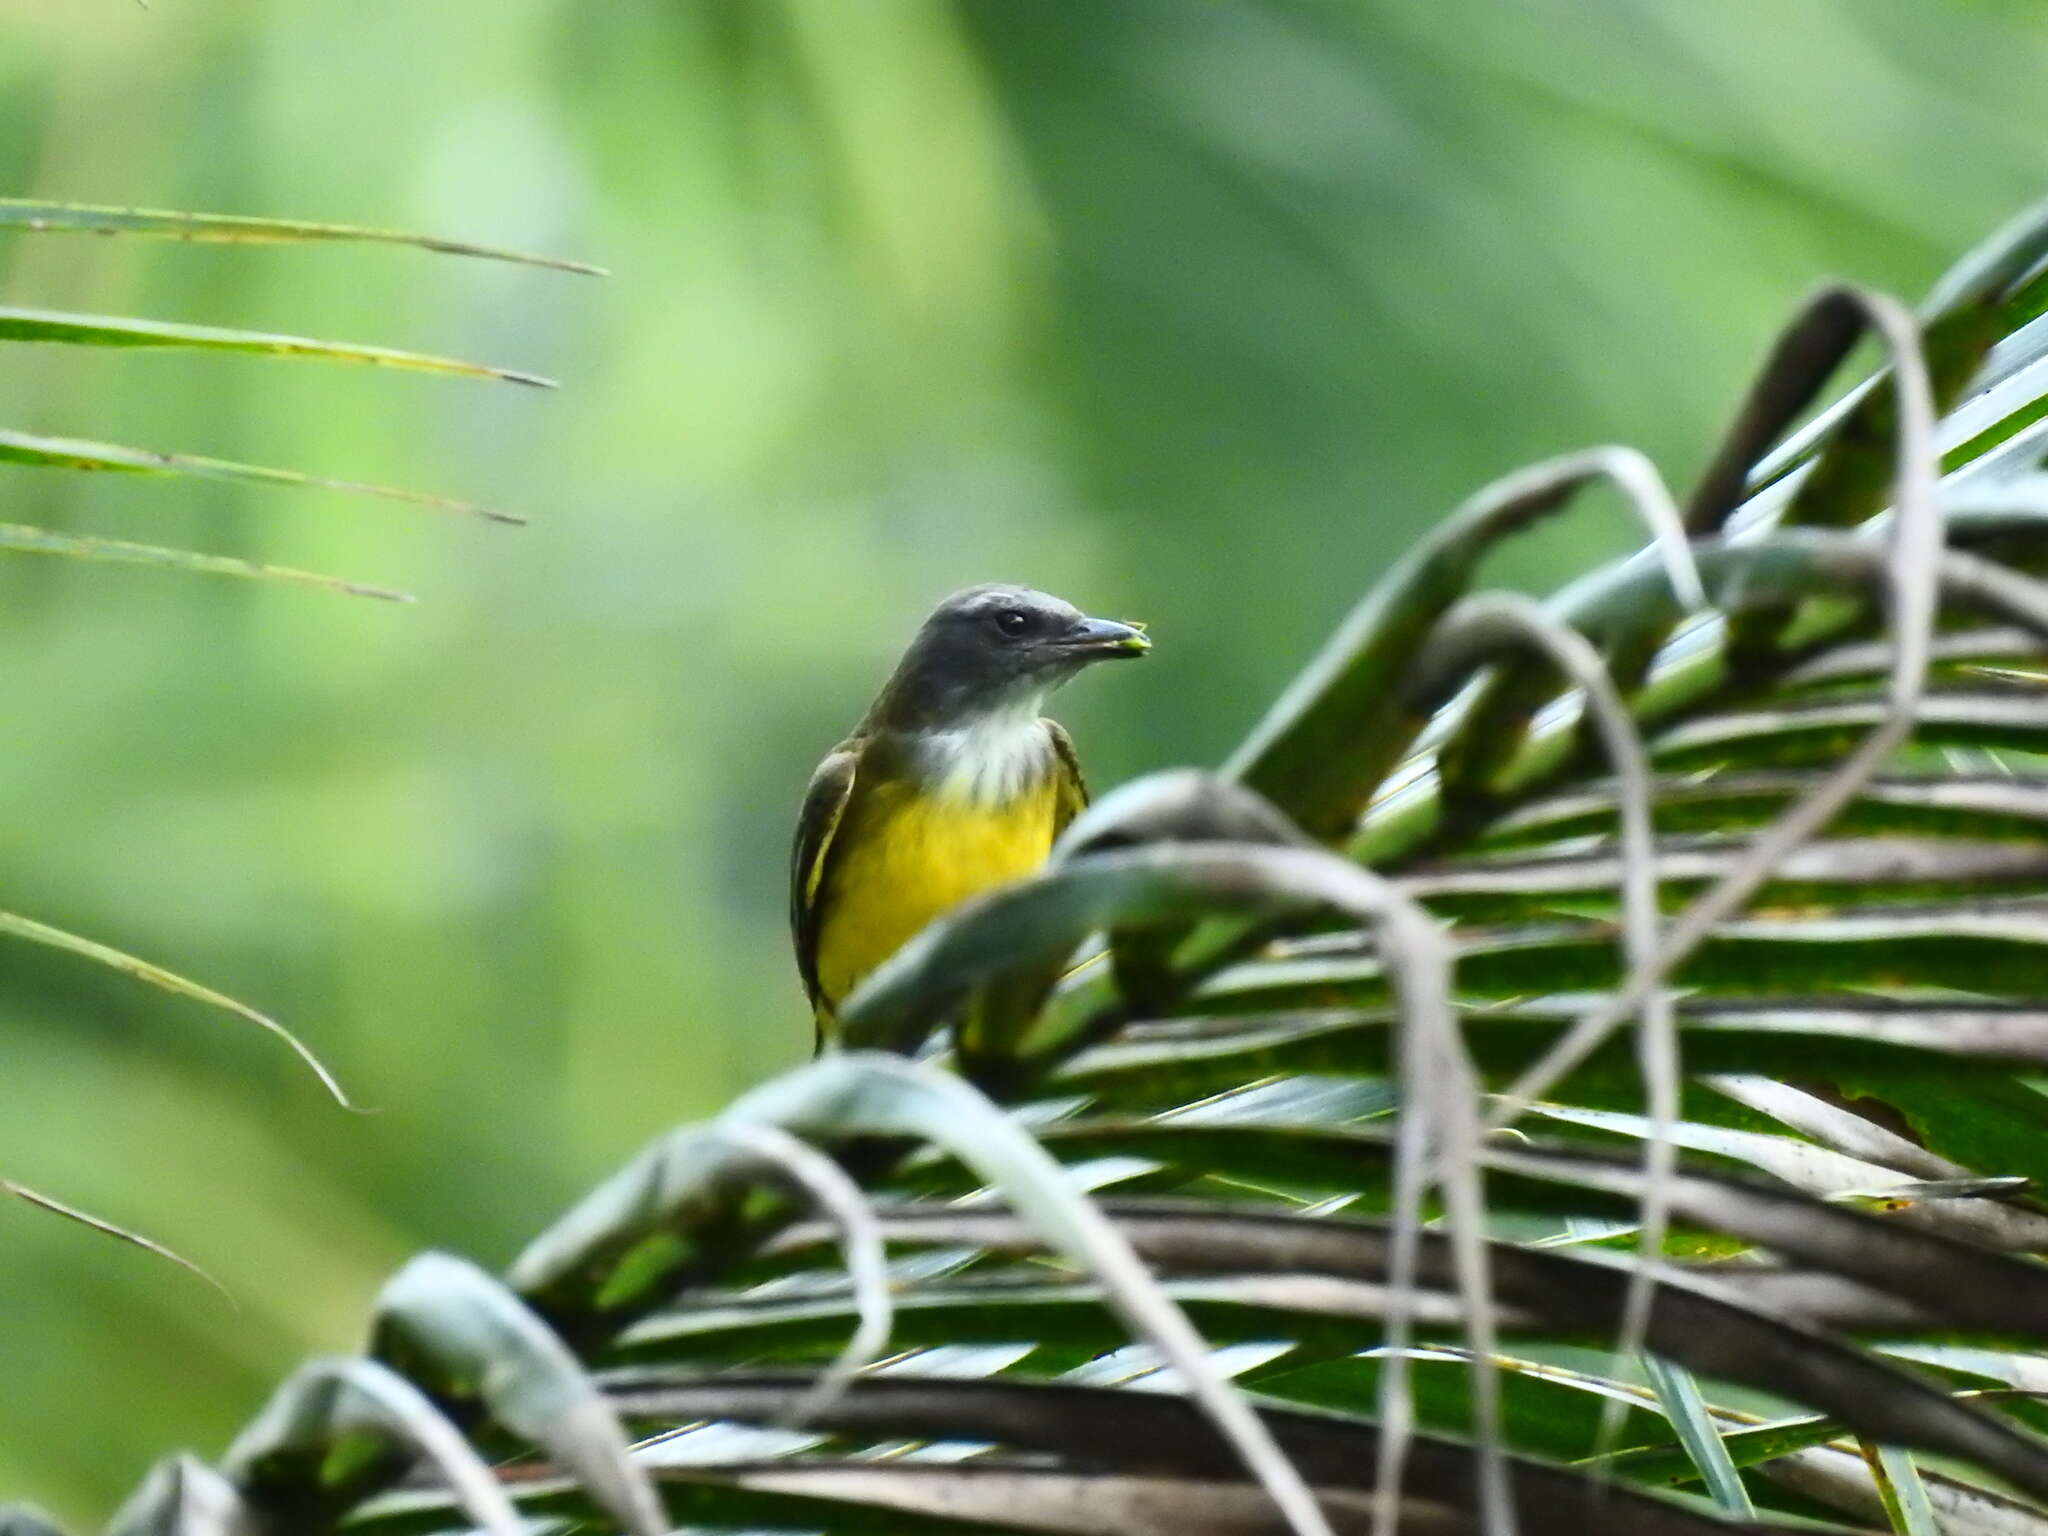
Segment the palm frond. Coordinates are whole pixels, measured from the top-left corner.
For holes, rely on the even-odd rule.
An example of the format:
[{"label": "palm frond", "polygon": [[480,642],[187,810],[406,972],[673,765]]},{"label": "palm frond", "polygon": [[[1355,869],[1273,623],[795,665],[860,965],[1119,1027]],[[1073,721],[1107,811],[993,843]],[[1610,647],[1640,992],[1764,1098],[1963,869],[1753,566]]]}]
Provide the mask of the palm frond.
[{"label": "palm frond", "polygon": [[[2048,505],[2039,471],[2048,224],[2033,215],[1965,259],[1915,316],[1881,296],[1828,288],[1788,328],[1676,526],[1638,460],[1612,450],[1568,457],[1485,489],[1392,571],[1218,776],[1180,772],[1124,787],[1076,822],[1042,874],[974,901],[908,944],[843,1010],[850,1051],[756,1090],[717,1123],[662,1140],[533,1241],[503,1285],[437,1257],[386,1295],[370,1351],[460,1429],[522,1518],[595,1529],[813,1530],[1683,1532],[1893,1523],[1901,1531],[2048,1531],[2048,1413],[2033,1390],[2048,1343],[2047,1101],[2034,1076],[2048,1059],[2047,715]],[[291,1454],[161,1468],[136,1504],[210,1533],[244,1517],[371,1533],[451,1531],[502,1521],[439,1423],[348,1408],[330,1373],[272,1404]],[[1483,552],[1601,476],[1626,482],[1655,542],[1533,609],[1467,593]],[[1794,424],[1865,329],[1880,334],[1889,366],[1801,429]],[[796,1134],[838,1171],[804,1176],[740,1131]],[[1938,747],[1993,746],[2009,777],[1953,772]],[[843,1381],[848,1337],[869,1354],[884,1309],[893,1353]],[[1070,967],[1097,940],[1110,963]]]}]

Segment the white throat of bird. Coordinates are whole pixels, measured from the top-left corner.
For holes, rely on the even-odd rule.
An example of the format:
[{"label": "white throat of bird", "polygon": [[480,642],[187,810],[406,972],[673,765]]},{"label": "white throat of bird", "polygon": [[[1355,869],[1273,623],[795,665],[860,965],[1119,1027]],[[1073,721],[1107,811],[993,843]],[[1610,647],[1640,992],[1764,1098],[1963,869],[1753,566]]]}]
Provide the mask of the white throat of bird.
[{"label": "white throat of bird", "polygon": [[1035,692],[983,712],[956,726],[922,732],[917,735],[918,772],[937,796],[981,807],[992,807],[1012,801],[1036,783],[1053,767],[1054,747],[1040,716],[1046,694]]}]

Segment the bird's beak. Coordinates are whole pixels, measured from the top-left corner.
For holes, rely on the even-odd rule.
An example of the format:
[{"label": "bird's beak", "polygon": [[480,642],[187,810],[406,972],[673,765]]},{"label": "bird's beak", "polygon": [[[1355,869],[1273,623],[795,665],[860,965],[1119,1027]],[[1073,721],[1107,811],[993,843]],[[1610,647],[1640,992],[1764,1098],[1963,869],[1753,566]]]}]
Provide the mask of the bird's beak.
[{"label": "bird's beak", "polygon": [[1139,656],[1150,650],[1151,644],[1141,624],[1089,618],[1083,620],[1064,635],[1057,643],[1061,649],[1095,659]]}]

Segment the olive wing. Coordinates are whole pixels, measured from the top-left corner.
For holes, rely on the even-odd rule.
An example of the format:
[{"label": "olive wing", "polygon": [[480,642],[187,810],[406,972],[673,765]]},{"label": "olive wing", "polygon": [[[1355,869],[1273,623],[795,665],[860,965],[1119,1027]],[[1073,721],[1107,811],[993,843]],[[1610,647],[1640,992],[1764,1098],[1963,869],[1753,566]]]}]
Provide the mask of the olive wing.
[{"label": "olive wing", "polygon": [[1088,804],[1088,793],[1076,751],[1069,735],[1057,722],[1047,719],[1044,723],[1058,759],[1053,826],[1053,836],[1055,840]]},{"label": "olive wing", "polygon": [[791,863],[790,924],[800,973],[807,995],[815,1008],[818,998],[816,955],[820,916],[819,899],[823,891],[834,838],[851,797],[855,781],[858,755],[853,743],[840,746],[821,763],[809,783],[798,820]]}]

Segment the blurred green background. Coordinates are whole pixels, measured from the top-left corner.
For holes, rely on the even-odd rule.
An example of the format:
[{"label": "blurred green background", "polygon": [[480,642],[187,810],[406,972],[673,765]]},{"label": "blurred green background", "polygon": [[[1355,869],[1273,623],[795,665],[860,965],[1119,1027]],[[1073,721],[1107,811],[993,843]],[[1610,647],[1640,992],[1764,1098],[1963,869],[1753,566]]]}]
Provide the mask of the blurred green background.
[{"label": "blurred green background", "polygon": [[[1018,579],[1153,625],[1160,649],[1146,669],[1088,679],[1061,703],[1098,785],[1168,762],[1216,760],[1390,555],[1471,487],[1527,458],[1606,439],[1638,443],[1679,477],[1695,468],[1775,322],[1823,274],[1918,292],[1951,255],[2048,185],[2048,14],[2036,0],[1351,0],[726,0],[0,0],[0,192],[389,224],[582,256],[616,269],[605,283],[385,249],[230,250],[44,234],[0,241],[0,300],[282,330],[454,353],[558,375],[559,395],[321,365],[12,347],[0,352],[6,424],[438,489],[531,514],[519,532],[336,497],[5,471],[3,519],[255,556],[413,588],[418,607],[19,557],[0,561],[0,903],[159,959],[285,1017],[379,1113],[345,1115],[271,1042],[235,1022],[18,943],[0,948],[0,1171],[156,1233],[224,1278],[241,1311],[172,1269],[20,1207],[0,1205],[0,1491],[94,1519],[165,1449],[214,1450],[300,1355],[354,1345],[373,1288],[409,1250],[439,1244],[494,1263],[644,1139],[806,1053],[810,1031],[784,949],[784,839],[801,786],[930,602],[970,580]],[[1541,584],[1616,544],[1619,514],[1600,507],[1515,556],[1506,577]]]}]

